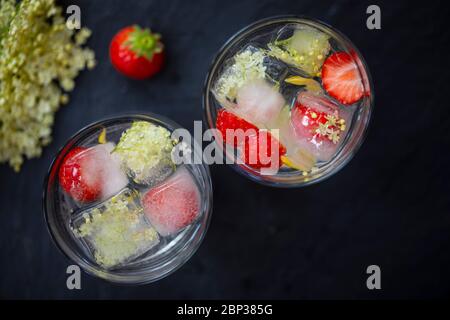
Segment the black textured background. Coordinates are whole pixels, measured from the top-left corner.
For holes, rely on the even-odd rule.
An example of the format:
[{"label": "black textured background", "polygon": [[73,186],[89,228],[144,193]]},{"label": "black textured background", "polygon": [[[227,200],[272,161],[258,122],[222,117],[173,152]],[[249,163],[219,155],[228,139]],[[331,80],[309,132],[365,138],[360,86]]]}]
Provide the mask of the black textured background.
[{"label": "black textured background", "polygon": [[[39,159],[27,161],[18,175],[5,165],[0,165],[0,298],[179,298],[417,298],[450,297],[450,215],[449,186],[450,108],[447,95],[448,85],[449,12],[444,1],[429,1],[416,5],[409,1],[338,1],[306,0],[286,1],[246,0],[234,1],[64,0],[63,4],[79,4],[82,10],[82,23],[94,30],[89,45],[95,50],[99,63],[94,71],[83,73],[77,80],[77,86],[70,103],[58,112],[54,129],[54,140]],[[256,20],[278,14],[303,14],[323,20],[345,33],[358,47],[367,61],[375,83],[376,103],[370,131],[362,148],[349,165],[327,181],[304,189],[287,190],[273,189],[250,182],[225,166],[212,166],[214,189],[214,209],[211,226],[203,244],[193,258],[176,273],[157,283],[141,287],[123,287],[110,284],[83,274],[81,291],[66,290],[66,268],[70,263],[54,246],[47,232],[41,208],[42,184],[52,157],[68,138],[80,128],[103,117],[120,112],[149,111],[167,116],[186,127],[192,128],[193,119],[202,120],[201,99],[203,81],[213,56],[222,44],[239,29]],[[115,72],[108,61],[108,44],[114,33],[122,27],[133,23],[149,26],[162,33],[167,47],[168,63],[164,71],[152,80],[141,82],[130,81]],[[370,264],[380,265],[382,272],[382,291],[367,291],[365,269]],[[382,30],[370,31],[365,26],[367,5],[379,4],[382,11]]]}]

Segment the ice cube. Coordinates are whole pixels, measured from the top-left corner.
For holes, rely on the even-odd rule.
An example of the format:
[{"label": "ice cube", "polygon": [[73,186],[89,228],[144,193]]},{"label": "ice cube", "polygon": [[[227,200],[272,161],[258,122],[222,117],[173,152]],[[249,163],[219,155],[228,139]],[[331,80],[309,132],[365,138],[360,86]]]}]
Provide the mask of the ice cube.
[{"label": "ice cube", "polygon": [[113,143],[109,142],[110,143],[100,144],[93,147],[89,151],[92,156],[88,166],[86,166],[86,170],[92,172],[92,174],[85,174],[88,176],[94,176],[100,172],[102,185],[101,200],[107,199],[126,187],[128,183],[127,175],[121,170],[120,161],[111,154],[115,146]]},{"label": "ice cube", "polygon": [[279,30],[274,40],[268,44],[269,50],[269,55],[273,56],[287,63],[296,67],[300,72],[304,72],[311,76],[318,76],[325,60],[331,48],[329,41],[329,35],[318,29],[306,25],[288,24]]},{"label": "ice cube", "polygon": [[297,140],[297,149],[306,151],[311,154],[319,160],[324,162],[328,161],[332,158],[335,153],[337,149],[337,145],[325,140],[319,140],[312,138],[299,137]]},{"label": "ice cube", "polygon": [[281,158],[283,163],[294,169],[304,171],[310,171],[316,163],[316,159],[314,155],[306,150],[305,148],[300,146],[298,139],[294,134],[291,123],[291,111],[289,106],[285,106],[275,120],[271,122],[269,128],[279,130],[279,135],[280,141],[284,146],[288,152]]},{"label": "ice cube", "polygon": [[72,229],[75,234],[87,248],[96,262],[100,265],[106,268],[112,268],[138,257],[146,252],[159,243],[159,236],[155,229],[146,221],[142,208],[139,204],[137,191],[132,190],[127,188],[115,196],[97,206],[91,207],[77,214],[72,221]]},{"label": "ice cube", "polygon": [[173,172],[174,166],[171,157],[174,141],[172,140],[170,131],[165,128],[146,121],[137,121],[132,124],[131,128],[127,129],[122,135],[119,142],[113,152],[113,156],[118,158],[126,172],[136,183],[144,185],[153,185],[163,180]]},{"label": "ice cube", "polygon": [[286,135],[291,137],[295,142],[299,148],[306,150],[316,157],[321,161],[329,161],[335,153],[346,134],[346,119],[341,114],[339,105],[333,101],[322,95],[305,92],[301,92],[298,96],[295,106],[291,111],[291,120]]},{"label": "ice cube", "polygon": [[263,61],[263,65],[265,68],[265,72],[266,78],[274,84],[281,84],[290,72],[291,72],[289,66],[281,60],[267,54],[267,51],[265,51],[265,56]]},{"label": "ice cube", "polygon": [[264,64],[264,60],[266,56],[264,50],[250,45],[250,46],[245,47],[229,59],[224,62],[223,70],[216,82],[212,91],[220,104],[225,108],[225,104],[233,103],[235,101],[238,89],[250,81],[260,79],[266,79],[266,67]]},{"label": "ice cube", "polygon": [[146,215],[150,222],[162,236],[174,234],[192,223],[197,218],[200,213],[201,203],[201,199],[199,190],[192,176],[186,168],[180,167],[176,172],[165,181],[147,191],[143,196],[141,201]]},{"label": "ice cube", "polygon": [[247,83],[237,91],[237,104],[233,111],[246,120],[260,127],[268,126],[266,125],[275,119],[278,115],[283,107],[286,103],[282,95],[278,92],[279,91],[266,81],[261,79],[262,80],[254,80]]},{"label": "ice cube", "polygon": [[79,204],[105,199],[122,190],[128,183],[128,179],[121,169],[119,163],[115,161],[111,155],[111,152],[114,147],[114,143],[108,143],[104,144],[98,144],[92,147],[74,147],[66,157],[60,169],[60,182],[63,189]]}]

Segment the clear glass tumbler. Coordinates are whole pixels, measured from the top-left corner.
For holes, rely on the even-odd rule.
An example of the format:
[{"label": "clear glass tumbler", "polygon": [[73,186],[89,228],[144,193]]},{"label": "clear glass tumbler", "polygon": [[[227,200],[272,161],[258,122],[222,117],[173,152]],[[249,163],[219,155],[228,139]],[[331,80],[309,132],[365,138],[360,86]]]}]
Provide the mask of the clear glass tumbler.
[{"label": "clear glass tumbler", "polygon": [[[275,175],[262,175],[261,171],[244,163],[236,163],[236,152],[230,152],[222,147],[226,157],[233,163],[232,167],[239,173],[259,183],[276,187],[300,187],[321,181],[333,175],[348,163],[360,147],[366,134],[374,103],[374,92],[370,75],[366,64],[360,53],[348,38],[332,27],[317,20],[298,16],[279,16],[265,19],[254,23],[239,31],[226,42],[214,59],[205,80],[203,99],[203,105],[205,120],[209,128],[216,128],[216,122],[219,110],[232,108],[238,103],[231,99],[219,101],[216,94],[218,81],[225,75],[242,72],[246,76],[254,76],[250,72],[254,61],[238,66],[248,71],[237,71],[230,68],[237,54],[241,53],[247,50],[251,53],[259,52],[266,56],[261,62],[265,69],[266,75],[271,72],[271,80],[275,88],[280,88],[291,111],[295,103],[295,95],[309,86],[288,86],[282,78],[288,76],[303,76],[308,82],[302,84],[311,84],[313,79],[322,89],[322,95],[339,106],[339,110],[347,113],[347,119],[345,133],[332,156],[325,161],[318,161],[312,170],[301,170],[283,165]],[[362,83],[364,94],[360,100],[350,106],[343,106],[323,89],[320,73],[308,75],[302,70],[292,66],[291,61],[282,61],[287,51],[270,51],[270,44],[282,44],[288,38],[293,36],[298,29],[307,30],[306,34],[311,35],[310,30],[315,30],[328,38],[331,49],[324,57],[319,56],[322,61],[328,56],[337,52],[344,52],[351,56]],[[298,39],[297,43],[309,45],[311,40],[301,34],[303,38]]]},{"label": "clear glass tumbler", "polygon": [[[132,161],[138,156],[147,159],[155,159],[140,152],[147,149],[147,142],[153,143],[152,137],[179,129],[179,125],[166,118],[151,114],[135,114],[115,117],[99,121],[84,128],[74,135],[59,152],[51,165],[44,185],[43,208],[49,232],[57,247],[71,260],[91,275],[116,283],[131,284],[144,284],[156,281],[170,274],[184,264],[194,253],[199,246],[208,228],[212,209],[212,186],[208,167],[203,164],[189,163],[158,167],[158,171],[148,175],[151,179],[143,181],[134,169],[141,163]],[[95,185],[97,176],[106,178],[102,181],[103,194],[101,199],[86,199],[93,194],[84,184],[84,193],[75,193],[70,187],[78,182],[62,180],[61,166],[65,165],[65,159],[78,152],[81,148],[88,151],[82,160],[77,160],[66,165],[76,180],[80,164],[85,184]],[[109,156],[124,150],[125,157],[110,162]],[[141,124],[143,128],[151,128],[146,139],[135,122]],[[178,210],[185,215],[173,215],[169,218],[163,214],[172,214],[171,210]],[[192,144],[189,148],[194,152],[199,152],[199,148],[194,147],[195,141],[191,138]],[[130,153],[130,143],[135,145],[137,149]],[[129,165],[127,170],[123,169],[123,164]],[[134,126],[136,130],[127,132]],[[127,137],[128,144],[122,142]]]}]

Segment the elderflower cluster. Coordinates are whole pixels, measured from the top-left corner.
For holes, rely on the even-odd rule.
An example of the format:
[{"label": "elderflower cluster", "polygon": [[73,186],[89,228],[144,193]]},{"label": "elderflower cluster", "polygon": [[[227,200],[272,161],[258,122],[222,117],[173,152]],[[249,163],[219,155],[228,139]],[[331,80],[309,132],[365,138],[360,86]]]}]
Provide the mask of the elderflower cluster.
[{"label": "elderflower cluster", "polygon": [[175,143],[171,138],[171,133],[165,128],[146,121],[133,122],[132,126],[123,133],[118,144],[113,151],[113,155],[118,157],[126,170],[136,183],[145,184],[149,184],[152,179],[163,177],[172,172],[174,168],[174,164],[171,157],[173,148]]},{"label": "elderflower cluster", "polygon": [[247,48],[247,49],[237,54],[233,59],[233,64],[228,67],[217,81],[214,90],[216,97],[221,103],[225,103],[225,101],[232,101],[236,98],[237,90],[250,80],[263,79],[266,77],[266,67],[264,64],[265,55],[262,50]]},{"label": "elderflower cluster", "polygon": [[20,170],[24,157],[29,158],[40,156],[43,147],[51,142],[51,128],[54,121],[54,113],[59,109],[60,105],[68,102],[68,97],[66,93],[73,90],[75,85],[74,80],[81,70],[87,68],[92,69],[95,65],[94,51],[81,47],[90,35],[90,31],[84,28],[78,32],[68,29],[61,8],[55,5],[55,0],[23,0],[19,2],[15,0],[0,0],[0,163],[8,162],[16,171]]},{"label": "elderflower cluster", "polygon": [[[326,123],[319,123],[317,130],[316,128],[316,133],[322,136],[326,137],[336,145],[339,141],[341,132],[345,131],[346,127],[345,120],[341,118],[338,118],[332,115],[326,115]],[[312,113],[312,119],[318,116],[314,113]]]}]

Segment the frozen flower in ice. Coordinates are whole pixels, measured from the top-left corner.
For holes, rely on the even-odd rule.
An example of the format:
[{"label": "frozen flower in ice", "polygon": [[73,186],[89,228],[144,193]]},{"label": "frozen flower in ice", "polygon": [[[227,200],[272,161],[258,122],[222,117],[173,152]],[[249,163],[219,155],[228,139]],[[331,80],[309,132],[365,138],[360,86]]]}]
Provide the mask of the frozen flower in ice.
[{"label": "frozen flower in ice", "polygon": [[97,263],[107,268],[113,267],[140,255],[156,245],[159,241],[159,236],[155,229],[148,224],[145,220],[142,207],[137,204],[137,193],[127,189],[98,206],[88,210],[74,221],[74,232],[76,236],[82,238],[88,245]]},{"label": "frozen flower in ice", "polygon": [[154,179],[162,179],[172,172],[174,165],[171,159],[171,155],[174,143],[168,130],[164,127],[158,126],[146,121],[138,121],[133,123],[131,127],[122,134],[119,142],[113,152],[114,156],[118,156],[124,168],[136,183],[145,184],[150,184],[155,183]]},{"label": "frozen flower in ice", "polygon": [[311,76],[320,76],[320,72],[323,64],[331,48],[329,41],[329,36],[325,33],[317,29],[307,26],[302,26],[297,28],[290,38],[284,39],[282,37],[285,32],[290,32],[290,27],[286,27],[286,29],[281,31],[279,35],[280,38],[271,43],[267,44],[269,49],[268,54],[277,58],[302,70]]},{"label": "frozen flower in ice", "polygon": [[247,48],[247,49],[235,55],[230,66],[227,67],[221,76],[217,81],[214,90],[216,97],[221,103],[227,100],[232,102],[236,97],[238,89],[242,87],[246,83],[252,80],[263,79],[266,77],[266,68],[264,65],[265,54],[262,50],[258,49]]}]

